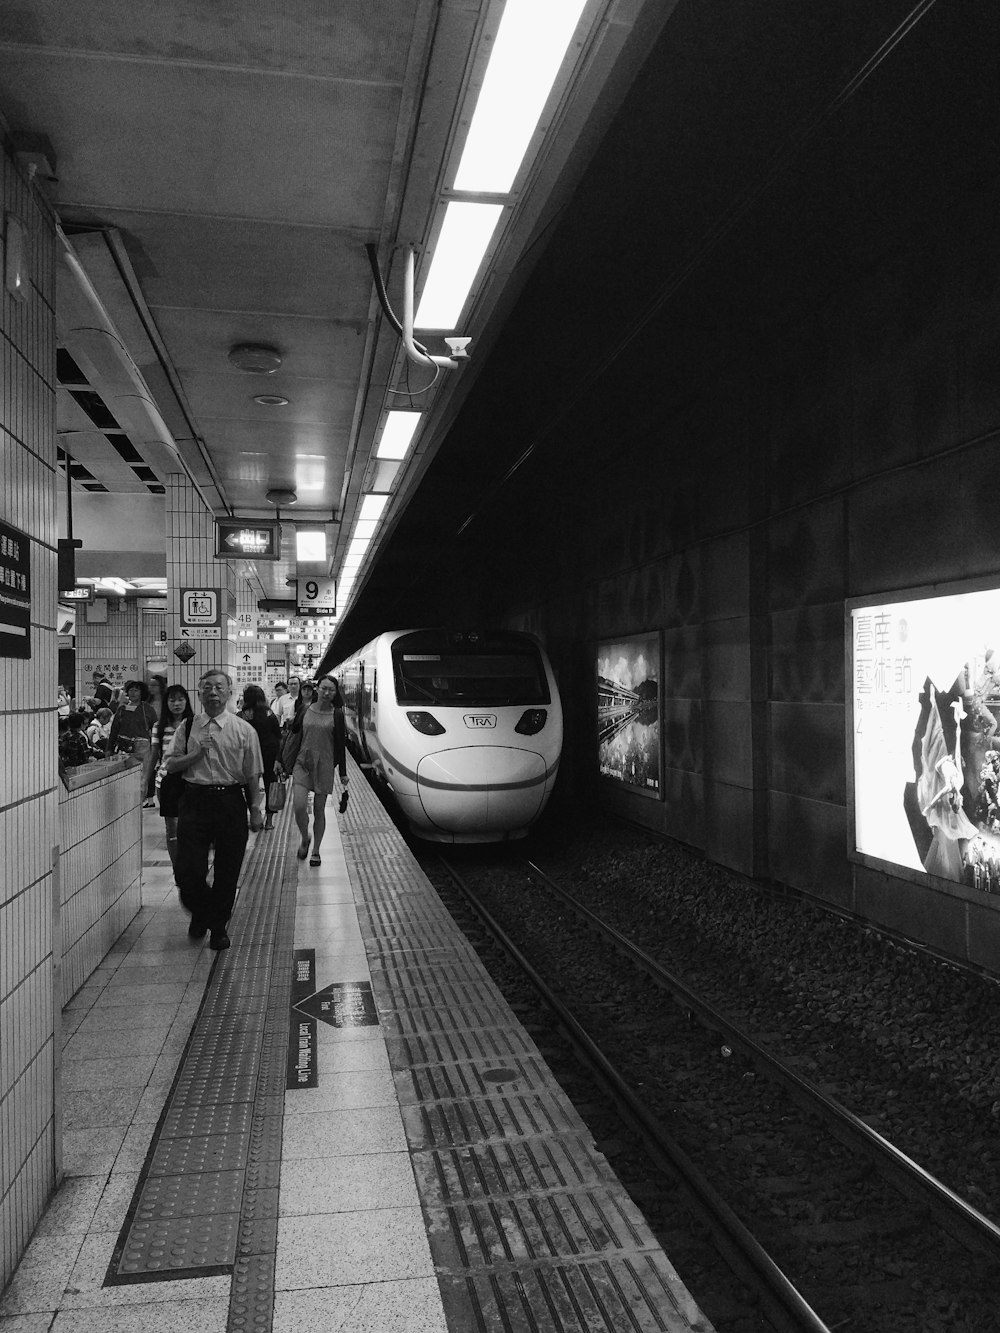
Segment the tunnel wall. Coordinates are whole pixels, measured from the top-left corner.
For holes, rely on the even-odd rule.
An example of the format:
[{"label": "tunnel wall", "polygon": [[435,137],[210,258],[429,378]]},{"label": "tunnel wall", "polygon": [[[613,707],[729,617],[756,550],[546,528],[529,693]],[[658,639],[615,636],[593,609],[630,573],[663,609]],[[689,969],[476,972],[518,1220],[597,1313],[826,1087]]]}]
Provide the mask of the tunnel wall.
[{"label": "tunnel wall", "polygon": [[[851,598],[1000,575],[992,470],[1000,437],[998,229],[977,58],[965,37],[929,27],[828,120],[799,154],[743,200],[693,262],[672,273],[655,249],[675,224],[669,203],[649,177],[613,169],[613,155],[629,160],[628,126],[653,119],[653,96],[644,89],[595,169],[580,231],[560,238],[587,284],[576,313],[613,310],[613,293],[628,294],[627,319],[574,327],[577,361],[560,367],[562,397],[534,397],[547,422],[530,459],[475,538],[489,555],[476,571],[481,585],[504,589],[507,622],[540,633],[556,660],[565,697],[567,745],[558,800],[587,801],[699,848],[723,866],[797,889],[996,971],[1000,923],[995,898],[957,884],[861,863],[850,854],[846,605]],[[597,773],[595,649],[599,642],[652,631],[662,633],[663,799],[650,801]],[[661,280],[638,292],[633,266],[657,267]],[[691,130],[698,142],[723,142],[705,122]],[[608,352],[600,363],[586,353],[599,337]],[[539,281],[533,314],[540,321],[545,288]],[[621,257],[625,217],[632,268]]]}]

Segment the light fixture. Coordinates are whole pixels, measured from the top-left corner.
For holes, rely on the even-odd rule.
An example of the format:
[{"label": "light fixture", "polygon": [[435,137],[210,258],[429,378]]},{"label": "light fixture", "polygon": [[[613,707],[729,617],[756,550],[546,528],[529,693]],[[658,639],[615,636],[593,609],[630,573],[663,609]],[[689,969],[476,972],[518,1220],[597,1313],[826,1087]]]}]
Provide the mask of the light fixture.
[{"label": "light fixture", "polygon": [[260,405],[270,407],[278,407],[288,405],[290,401],[288,398],[278,394],[261,394],[254,396],[253,400]]},{"label": "light fixture", "polygon": [[268,374],[274,373],[282,364],[282,357],[276,348],[268,345],[246,343],[233,346],[228,353],[228,359],[233,366],[247,373]]},{"label": "light fixture", "polygon": [[294,505],[297,501],[297,493],[293,490],[289,488],[274,488],[267,491],[265,497],[268,502],[277,506],[289,506]]},{"label": "light fixture", "polygon": [[422,414],[418,412],[393,410],[388,413],[376,454],[377,459],[404,460],[421,419]]},{"label": "light fixture", "polygon": [[456,191],[503,194],[510,191],[564,59],[586,0],[563,0],[557,4],[542,4],[537,0],[506,0],[453,185]]},{"label": "light fixture", "polygon": [[326,534],[324,529],[310,529],[296,528],[296,559],[300,562],[320,562],[326,560]]},{"label": "light fixture", "polygon": [[388,502],[388,497],[384,495],[365,495],[362,500],[358,517],[363,520],[378,520],[382,515]]},{"label": "light fixture", "polygon": [[504,204],[452,201],[446,207],[444,219],[414,319],[414,326],[424,329],[455,329],[504,209]]}]

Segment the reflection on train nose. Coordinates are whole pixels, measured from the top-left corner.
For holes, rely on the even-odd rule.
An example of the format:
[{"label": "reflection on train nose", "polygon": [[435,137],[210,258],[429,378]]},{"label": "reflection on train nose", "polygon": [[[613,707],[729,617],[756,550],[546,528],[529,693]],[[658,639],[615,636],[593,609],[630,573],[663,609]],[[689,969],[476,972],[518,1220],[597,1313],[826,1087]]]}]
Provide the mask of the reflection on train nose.
[{"label": "reflection on train nose", "polygon": [[417,769],[418,792],[425,815],[438,827],[451,833],[460,833],[475,829],[487,832],[503,832],[523,828],[537,817],[545,795],[545,762],[538,754],[509,747],[477,746],[444,751],[421,759]]}]

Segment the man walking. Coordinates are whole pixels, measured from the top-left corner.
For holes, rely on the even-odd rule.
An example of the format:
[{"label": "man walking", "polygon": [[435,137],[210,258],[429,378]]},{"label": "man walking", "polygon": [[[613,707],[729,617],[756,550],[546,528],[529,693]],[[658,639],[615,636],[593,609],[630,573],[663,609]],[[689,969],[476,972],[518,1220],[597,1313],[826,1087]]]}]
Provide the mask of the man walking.
[{"label": "man walking", "polygon": [[[210,930],[210,948],[220,951],[231,946],[226,927],[235,902],[238,880],[248,839],[247,808],[250,827],[256,831],[263,827],[261,777],[263,766],[258,738],[251,724],[226,708],[232,689],[232,679],[222,670],[209,670],[197,683],[203,710],[187,728],[179,728],[170,757],[166,760],[166,771],[183,773],[185,786],[179,802],[178,843],[175,873],[183,906],[192,914],[188,935],[199,940]],[[215,847],[213,883],[207,881],[209,849]]]}]

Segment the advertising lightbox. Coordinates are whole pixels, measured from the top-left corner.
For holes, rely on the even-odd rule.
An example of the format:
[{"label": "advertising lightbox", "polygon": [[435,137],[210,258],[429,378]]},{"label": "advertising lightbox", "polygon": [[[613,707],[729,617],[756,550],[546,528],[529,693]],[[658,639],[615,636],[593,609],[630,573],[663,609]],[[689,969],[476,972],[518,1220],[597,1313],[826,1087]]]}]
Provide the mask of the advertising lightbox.
[{"label": "advertising lightbox", "polygon": [[662,789],[660,731],[660,711],[661,647],[659,634],[655,633],[599,644],[597,648],[598,760],[601,775],[644,794],[659,797]]},{"label": "advertising lightbox", "polygon": [[911,600],[849,605],[853,710],[852,727],[855,848],[858,853],[990,892],[1000,892],[1000,653],[1000,588],[912,596]]}]

